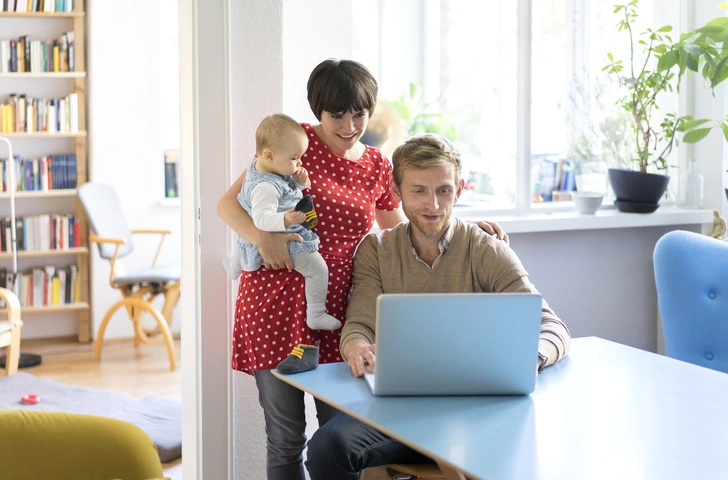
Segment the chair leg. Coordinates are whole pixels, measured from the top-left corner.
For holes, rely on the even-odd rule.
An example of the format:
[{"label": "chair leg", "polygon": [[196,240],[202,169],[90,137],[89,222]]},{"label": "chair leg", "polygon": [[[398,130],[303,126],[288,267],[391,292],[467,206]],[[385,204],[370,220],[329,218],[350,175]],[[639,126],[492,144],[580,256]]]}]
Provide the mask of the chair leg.
[{"label": "chair leg", "polygon": [[178,300],[180,296],[180,282],[176,282],[176,284],[168,288],[164,293],[165,297],[165,302],[162,309],[162,313],[166,320],[168,325],[171,325],[173,319],[172,317],[174,308],[177,304]]},{"label": "chair leg", "polygon": [[94,360],[98,362],[101,356],[101,349],[103,341],[103,337],[108,323],[112,316],[119,308],[123,306],[127,303],[127,299],[125,298],[112,306],[107,312],[104,317],[102,321],[95,341],[94,352]]},{"label": "chair leg", "polygon": [[[170,370],[174,371],[176,368],[175,349],[170,329],[165,319],[159,311],[152,305],[140,299],[128,299],[133,301],[134,307],[147,312],[156,320],[167,348],[170,364]],[[141,311],[134,322],[135,334],[135,339],[147,344],[147,336],[139,320],[141,317]]]}]

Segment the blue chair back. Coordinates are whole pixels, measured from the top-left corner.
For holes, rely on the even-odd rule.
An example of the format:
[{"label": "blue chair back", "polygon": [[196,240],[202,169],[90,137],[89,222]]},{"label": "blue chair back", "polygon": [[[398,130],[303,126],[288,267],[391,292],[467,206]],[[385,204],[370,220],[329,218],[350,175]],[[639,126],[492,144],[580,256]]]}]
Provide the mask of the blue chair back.
[{"label": "blue chair back", "polygon": [[663,327],[666,355],[683,361],[728,373],[728,243],[695,233],[684,231],[673,231],[664,235],[657,243],[653,255],[658,304]]}]

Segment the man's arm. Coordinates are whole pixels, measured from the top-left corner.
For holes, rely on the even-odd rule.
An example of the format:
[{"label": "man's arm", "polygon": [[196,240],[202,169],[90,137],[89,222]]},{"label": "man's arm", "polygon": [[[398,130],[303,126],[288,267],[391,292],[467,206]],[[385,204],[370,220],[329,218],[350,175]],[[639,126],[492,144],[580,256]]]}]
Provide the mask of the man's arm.
[{"label": "man's arm", "polygon": [[355,255],[353,277],[353,288],[350,296],[344,325],[341,332],[340,345],[342,356],[349,364],[355,376],[360,376],[364,374],[364,363],[368,363],[373,372],[375,368],[375,329],[376,301],[378,296],[383,293],[377,250],[378,244],[378,239],[376,235],[367,235],[359,246]]},{"label": "man's arm", "polygon": [[[486,239],[480,248],[490,252],[472,260],[483,262],[478,266],[477,273],[483,291],[505,292],[539,293],[530,281],[527,273],[515,253],[506,243]],[[541,368],[552,365],[568,354],[571,342],[570,332],[564,323],[549,306],[545,299],[542,299],[541,328],[539,343],[539,348],[548,358]]]}]

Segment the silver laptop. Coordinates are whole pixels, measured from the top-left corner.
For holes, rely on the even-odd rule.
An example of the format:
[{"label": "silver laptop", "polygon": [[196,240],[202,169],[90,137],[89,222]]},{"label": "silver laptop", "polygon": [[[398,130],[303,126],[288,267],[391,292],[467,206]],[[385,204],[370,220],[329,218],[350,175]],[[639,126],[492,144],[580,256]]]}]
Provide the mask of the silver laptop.
[{"label": "silver laptop", "polygon": [[532,392],[535,385],[541,317],[541,296],[537,294],[513,293],[459,293],[455,294],[382,294],[377,299],[376,336],[376,374],[366,373],[365,377],[375,395],[524,395]]}]

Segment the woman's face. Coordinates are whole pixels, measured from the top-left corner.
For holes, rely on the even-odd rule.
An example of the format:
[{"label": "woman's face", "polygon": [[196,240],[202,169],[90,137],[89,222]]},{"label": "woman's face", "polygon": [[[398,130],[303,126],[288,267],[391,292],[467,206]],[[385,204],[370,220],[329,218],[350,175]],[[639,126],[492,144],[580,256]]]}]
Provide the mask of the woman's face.
[{"label": "woman's face", "polygon": [[328,112],[324,111],[321,116],[321,124],[324,135],[324,141],[329,148],[336,154],[340,156],[344,156],[346,152],[354,148],[365,131],[369,120],[369,113],[367,110],[359,111],[349,111],[345,112]]}]

